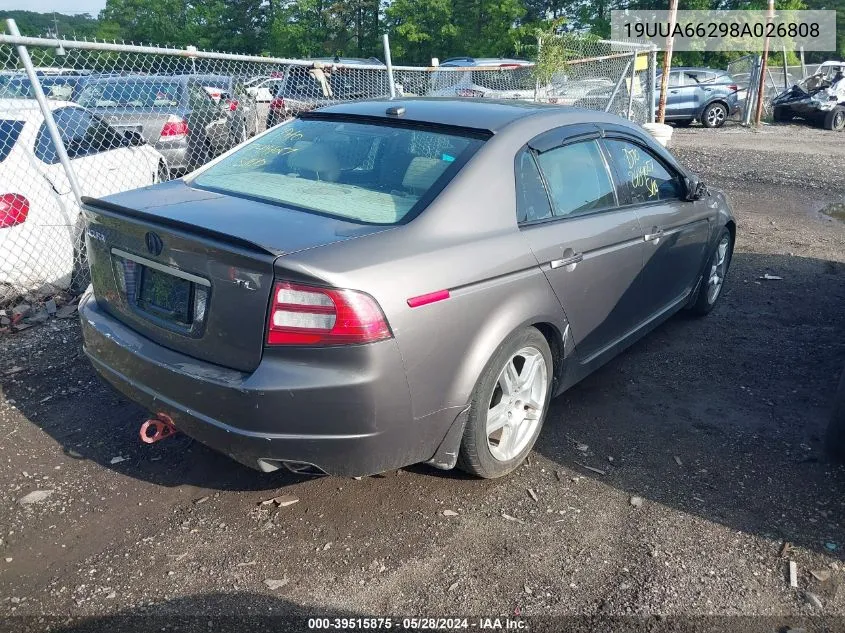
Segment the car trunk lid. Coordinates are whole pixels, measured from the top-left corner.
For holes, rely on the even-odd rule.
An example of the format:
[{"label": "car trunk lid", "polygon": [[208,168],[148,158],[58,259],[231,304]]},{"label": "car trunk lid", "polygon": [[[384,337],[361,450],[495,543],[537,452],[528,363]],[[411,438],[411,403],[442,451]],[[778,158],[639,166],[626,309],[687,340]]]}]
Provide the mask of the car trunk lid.
[{"label": "car trunk lid", "polygon": [[100,108],[93,110],[99,114],[111,125],[119,131],[131,130],[140,133],[148,143],[153,144],[159,140],[163,126],[173,116],[178,114],[178,110],[174,108],[143,109],[132,107],[126,108]]},{"label": "car trunk lid", "polygon": [[86,241],[95,295],[101,307],[115,318],[163,346],[212,363],[246,372],[254,370],[260,362],[266,334],[266,317],[274,280],[274,261],[279,257],[298,250],[315,247],[379,230],[384,227],[361,226],[339,220],[192,188],[178,180],[164,185],[115,195],[104,200],[84,199],[83,208],[87,226]]}]

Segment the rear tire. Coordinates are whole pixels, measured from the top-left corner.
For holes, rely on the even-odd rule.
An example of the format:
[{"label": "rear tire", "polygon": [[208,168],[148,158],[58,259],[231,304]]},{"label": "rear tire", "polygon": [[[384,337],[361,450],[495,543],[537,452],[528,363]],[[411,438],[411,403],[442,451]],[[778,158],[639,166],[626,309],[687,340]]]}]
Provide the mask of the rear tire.
[{"label": "rear tire", "polygon": [[544,336],[536,328],[528,327],[512,335],[497,350],[482,373],[474,390],[457,464],[458,468],[482,478],[496,478],[506,475],[519,466],[531,450],[539,434],[547,412],[552,390],[553,364],[550,348]]},{"label": "rear tire", "polygon": [[730,232],[726,226],[722,228],[717,238],[716,244],[708,260],[707,266],[700,284],[695,302],[689,307],[692,313],[699,316],[707,315],[713,309],[722,293],[725,279],[731,262],[733,247],[733,240]]},{"label": "rear tire", "polygon": [[828,130],[837,131],[845,130],[845,107],[841,106],[836,106],[824,116],[823,127]]},{"label": "rear tire", "polygon": [[715,102],[707,106],[704,110],[701,117],[701,123],[708,128],[717,128],[722,126],[726,122],[728,114],[727,108],[723,103]]}]

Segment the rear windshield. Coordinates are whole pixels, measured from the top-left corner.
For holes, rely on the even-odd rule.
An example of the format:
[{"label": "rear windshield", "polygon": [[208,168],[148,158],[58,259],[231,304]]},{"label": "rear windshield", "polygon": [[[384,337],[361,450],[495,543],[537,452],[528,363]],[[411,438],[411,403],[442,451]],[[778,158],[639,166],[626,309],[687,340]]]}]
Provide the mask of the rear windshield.
[{"label": "rear windshield", "polygon": [[89,83],[81,91],[77,102],[84,107],[106,108],[111,107],[171,107],[179,104],[182,84],[174,82],[133,81],[123,82]]},{"label": "rear windshield", "polygon": [[0,139],[4,139],[0,144],[0,163],[7,158],[16,142],[24,125],[24,121],[8,120],[0,120]]},{"label": "rear windshield", "polygon": [[338,121],[297,119],[276,129],[248,144],[197,176],[192,184],[222,192],[296,207],[361,223],[391,225],[412,218],[455,174],[484,141],[476,138],[412,128]]}]

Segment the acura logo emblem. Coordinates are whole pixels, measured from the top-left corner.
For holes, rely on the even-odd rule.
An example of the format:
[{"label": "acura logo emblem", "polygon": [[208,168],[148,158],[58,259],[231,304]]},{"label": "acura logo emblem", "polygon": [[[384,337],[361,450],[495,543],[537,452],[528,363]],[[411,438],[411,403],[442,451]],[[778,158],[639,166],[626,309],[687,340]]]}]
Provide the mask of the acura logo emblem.
[{"label": "acura logo emblem", "polygon": [[160,255],[163,249],[163,243],[160,237],[155,232],[146,232],[145,239],[146,247],[149,253],[156,256]]}]

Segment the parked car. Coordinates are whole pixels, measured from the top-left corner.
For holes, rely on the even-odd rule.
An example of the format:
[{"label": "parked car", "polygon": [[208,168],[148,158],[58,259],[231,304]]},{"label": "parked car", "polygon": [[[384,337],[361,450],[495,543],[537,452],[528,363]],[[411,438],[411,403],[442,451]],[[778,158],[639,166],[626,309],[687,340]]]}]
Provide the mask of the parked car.
[{"label": "parked car", "polygon": [[[722,127],[729,117],[739,112],[741,103],[738,96],[739,88],[736,80],[724,70],[704,68],[678,67],[671,70],[669,77],[666,99],[665,119],[679,125],[686,126],[697,120],[706,127],[713,128]],[[655,108],[659,99],[659,88],[655,95]],[[658,72],[657,77],[658,87],[663,73]]]},{"label": "parked car", "polygon": [[267,119],[267,128],[272,127],[291,117],[307,111],[341,102],[371,98],[387,97],[390,93],[389,79],[384,66],[384,71],[356,67],[370,62],[368,60],[361,60],[349,66],[327,65],[318,60],[307,66],[295,65],[289,66],[274,98],[270,104]]},{"label": "parked car", "polygon": [[[24,292],[44,286],[68,287],[74,267],[76,245],[81,243],[81,213],[37,103],[33,100],[0,100],[0,170],[0,296]],[[54,117],[82,192],[87,195],[99,197],[167,180],[168,168],[164,157],[135,134],[123,134],[92,113],[74,104],[63,102],[51,102]]]},{"label": "parked car", "polygon": [[88,79],[77,98],[79,104],[99,114],[117,129],[136,131],[165,156],[172,172],[182,173],[192,170],[233,146],[229,120],[204,89],[201,83],[191,76],[132,76]]},{"label": "parked car", "polygon": [[177,429],[253,467],[268,471],[284,467],[348,476],[376,473],[418,462],[449,468],[455,465],[484,478],[506,475],[524,460],[541,430],[552,395],[560,394],[682,308],[706,315],[720,298],[734,243],[735,223],[724,194],[705,186],[638,126],[608,114],[547,105],[463,99],[396,99],[347,103],[304,113],[260,136],[184,180],[85,203],[93,287],[79,303],[86,352],[101,376]]},{"label": "parked car", "polygon": [[[499,99],[521,99],[532,100],[535,94],[536,82],[533,72],[533,63],[519,59],[457,57],[444,60],[432,75],[430,89],[426,96],[443,97],[479,97]],[[447,70],[454,67],[461,70]]]},{"label": "parked car", "polygon": [[[64,101],[74,101],[89,75],[49,75],[38,78],[46,98]],[[26,75],[15,75],[0,84],[0,99],[34,99],[35,95],[31,82]]]},{"label": "parked car", "polygon": [[845,129],[845,70],[845,62],[828,61],[820,65],[815,74],[796,84],[790,89],[779,94],[772,100],[774,121],[787,122],[796,116],[822,126],[826,129],[840,131]]},{"label": "parked car", "polygon": [[244,86],[237,77],[221,75],[193,75],[192,78],[200,83],[214,102],[228,118],[230,133],[235,144],[244,142],[258,132],[258,114],[255,100],[246,90]]},{"label": "parked car", "polygon": [[271,77],[264,77],[254,78],[245,84],[245,88],[247,92],[257,103],[261,104],[270,103],[279,89],[282,83],[284,75],[283,71],[271,73]]}]

